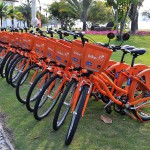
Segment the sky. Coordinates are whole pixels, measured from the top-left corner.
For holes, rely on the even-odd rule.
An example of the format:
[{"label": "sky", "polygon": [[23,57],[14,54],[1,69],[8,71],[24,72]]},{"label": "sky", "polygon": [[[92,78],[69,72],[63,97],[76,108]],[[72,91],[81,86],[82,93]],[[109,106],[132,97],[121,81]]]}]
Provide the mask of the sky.
[{"label": "sky", "polygon": [[150,1],[150,0],[144,0],[143,5],[140,9],[139,13],[140,11],[139,15],[140,13],[139,18],[139,24],[138,22],[139,29],[150,29],[150,20],[145,21],[144,18],[141,13],[145,10],[150,10],[150,3],[149,5]]},{"label": "sky", "polygon": [[[144,0],[143,5],[142,3],[142,7],[140,7],[139,13],[140,11],[139,15],[140,13],[139,18],[139,29],[150,29],[150,20],[148,21],[144,21],[142,16],[141,13],[145,10],[150,10],[150,0]],[[60,1],[58,0],[41,0],[41,4],[42,3],[45,5],[49,4],[55,1]]]},{"label": "sky", "polygon": [[[145,29],[150,29],[150,21],[143,21],[143,18],[141,14],[144,10],[150,10],[150,0],[144,0],[143,4],[142,5],[144,6],[140,7],[140,11],[138,12],[140,12],[139,19],[139,28],[142,29],[147,28]],[[41,4],[42,8],[46,8],[48,4],[50,4],[55,1],[60,1],[58,0],[40,0],[40,4],[41,2],[40,6]],[[37,1],[37,6],[39,6],[38,0]],[[20,2],[23,0],[19,0]],[[18,2],[17,6],[19,4]]]},{"label": "sky", "polygon": [[[144,0],[143,4],[143,8],[142,6],[141,10],[146,9],[150,9],[150,3],[149,5],[150,1],[150,0]],[[60,1],[58,0],[41,0],[41,3],[46,4],[50,4],[55,1]]]},{"label": "sky", "polygon": [[[150,1],[150,0],[144,0],[143,5],[140,9],[140,12],[144,10],[146,10],[150,9],[150,3],[149,5]],[[46,6],[46,5],[50,4],[55,1],[60,1],[58,0],[40,0],[40,2],[42,6]],[[38,2],[38,0],[37,1],[37,5],[39,5]],[[20,3],[22,0],[19,0]],[[19,4],[18,2],[17,6]]]}]

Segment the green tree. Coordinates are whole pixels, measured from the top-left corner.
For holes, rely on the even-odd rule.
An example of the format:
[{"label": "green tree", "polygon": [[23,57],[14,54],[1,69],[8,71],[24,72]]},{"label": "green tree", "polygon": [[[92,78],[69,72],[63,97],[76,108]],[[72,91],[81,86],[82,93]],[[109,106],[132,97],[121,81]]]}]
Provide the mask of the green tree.
[{"label": "green tree", "polygon": [[131,21],[131,32],[135,33],[138,29],[138,13],[139,9],[142,4],[142,2],[145,0],[107,0],[108,5],[112,6],[116,20],[116,24],[117,32],[118,30],[119,22],[120,24],[120,32],[118,32],[118,35],[119,40],[121,36],[124,29],[127,18],[129,15],[129,17]]},{"label": "green tree", "polygon": [[9,16],[11,18],[12,28],[14,27],[14,22],[15,14],[15,10],[13,5],[10,5],[8,8],[7,16]]},{"label": "green tree", "polygon": [[60,2],[55,2],[50,5],[49,10],[49,11],[52,15],[54,17],[58,20],[59,20],[61,24],[61,28],[63,29],[67,29],[67,28],[71,23],[75,18],[76,20],[76,15],[73,11],[71,7],[69,7],[68,2],[67,4],[65,0],[61,0]]},{"label": "green tree", "polygon": [[96,0],[93,4],[89,13],[88,21],[92,22],[92,24],[100,23],[103,24],[114,20],[113,18],[112,11],[110,7],[106,7],[106,3],[99,0],[97,2]]},{"label": "green tree", "polygon": [[91,7],[94,1],[95,0],[66,0],[70,5],[70,6],[74,12],[83,23],[83,30],[86,30],[86,24],[90,10],[92,7]]},{"label": "green tree", "polygon": [[[112,7],[114,14],[114,15],[116,22],[117,38],[119,40],[121,40],[122,34],[125,27],[125,24],[129,13],[131,2],[133,0],[107,0],[107,4]],[[119,31],[119,27],[120,25],[120,29]]]},{"label": "green tree", "polygon": [[23,16],[27,22],[27,26],[30,27],[31,21],[31,0],[27,0],[23,3],[21,3],[21,4],[18,8],[18,9],[23,15]]},{"label": "green tree", "polygon": [[18,11],[15,12],[15,17],[19,22],[21,25],[21,21],[25,21],[25,18],[24,18],[22,13]]},{"label": "green tree", "polygon": [[2,23],[3,19],[2,21],[3,17],[4,16],[5,16],[7,10],[7,6],[5,2],[1,1],[0,2],[0,14],[1,26],[2,28]]}]

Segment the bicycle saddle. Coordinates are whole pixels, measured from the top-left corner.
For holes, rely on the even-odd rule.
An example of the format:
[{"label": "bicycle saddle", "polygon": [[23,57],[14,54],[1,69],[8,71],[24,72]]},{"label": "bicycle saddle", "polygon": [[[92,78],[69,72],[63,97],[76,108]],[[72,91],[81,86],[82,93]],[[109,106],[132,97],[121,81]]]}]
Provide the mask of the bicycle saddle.
[{"label": "bicycle saddle", "polygon": [[136,54],[138,56],[139,55],[143,55],[146,51],[146,49],[142,48],[136,48],[131,51],[129,52],[132,54]]},{"label": "bicycle saddle", "polygon": [[128,52],[136,48],[134,47],[136,46],[125,45],[121,47],[121,50]]}]

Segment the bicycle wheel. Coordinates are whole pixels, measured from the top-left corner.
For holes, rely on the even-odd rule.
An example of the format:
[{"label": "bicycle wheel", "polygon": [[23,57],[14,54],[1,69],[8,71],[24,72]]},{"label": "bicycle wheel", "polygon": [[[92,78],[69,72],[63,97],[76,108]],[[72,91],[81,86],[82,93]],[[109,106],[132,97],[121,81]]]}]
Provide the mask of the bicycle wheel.
[{"label": "bicycle wheel", "polygon": [[77,128],[79,121],[81,117],[82,112],[86,98],[86,97],[88,93],[89,87],[88,85],[84,85],[84,86],[81,91],[77,105],[73,113],[73,114],[70,124],[66,137],[65,142],[66,145],[69,145],[71,143]]},{"label": "bicycle wheel", "polygon": [[17,98],[20,102],[25,104],[26,102],[26,100],[29,89],[33,83],[35,78],[42,72],[41,66],[40,68],[37,64],[33,64],[33,65],[26,69],[20,76],[16,86],[16,96]]},{"label": "bicycle wheel", "polygon": [[[52,110],[60,97],[63,91],[63,87],[61,87],[61,89],[59,91],[58,90],[58,88],[59,87],[61,82],[63,78],[58,75],[56,75],[48,81],[43,88],[39,95],[35,104],[34,111],[34,115],[35,119],[40,120],[47,116]],[[54,99],[54,96],[57,91],[58,92]]]},{"label": "bicycle wheel", "polygon": [[1,61],[0,73],[2,78],[6,77],[5,76],[5,71],[4,73],[5,69],[5,65],[9,59],[9,58],[13,53],[12,52],[8,52],[3,59],[2,63]]},{"label": "bicycle wheel", "polygon": [[0,66],[5,56],[6,50],[5,48],[0,48]]},{"label": "bicycle wheel", "polygon": [[5,70],[4,74],[5,72],[5,75],[7,83],[11,84],[10,83],[9,76],[9,72],[11,68],[11,67],[13,64],[13,62],[14,64],[16,60],[20,57],[22,57],[17,53],[13,53],[10,57],[6,64]]},{"label": "bicycle wheel", "polygon": [[44,86],[50,78],[52,74],[52,73],[47,70],[46,70],[40,74],[34,81],[30,88],[29,89],[27,96],[26,102],[26,106],[29,111],[33,112],[35,104],[36,101],[38,96],[42,90]]},{"label": "bicycle wheel", "polygon": [[77,82],[75,79],[72,79],[68,84],[61,98],[55,113],[53,121],[53,128],[54,130],[58,130],[58,128],[60,128],[64,122],[68,114],[71,107],[70,103],[74,94],[75,90],[76,90]]},{"label": "bicycle wheel", "polygon": [[25,68],[28,61],[28,59],[24,57],[19,57],[12,66],[10,70],[10,77],[9,81],[10,79],[10,84],[14,87],[16,87],[18,80],[20,76],[23,72],[24,68]]},{"label": "bicycle wheel", "polygon": [[143,102],[141,102],[139,101],[145,98],[148,99],[146,98],[150,97],[150,92],[149,88],[146,87],[150,87],[150,82],[149,78],[150,74],[150,70],[146,70],[148,71],[143,74],[142,71],[139,75],[139,78],[142,83],[138,82],[139,81],[133,82],[132,83],[130,89],[129,96],[129,100],[132,100],[132,102],[136,101],[138,103],[130,108],[132,112],[139,120],[144,121],[149,121],[150,119],[150,98],[147,100]]}]

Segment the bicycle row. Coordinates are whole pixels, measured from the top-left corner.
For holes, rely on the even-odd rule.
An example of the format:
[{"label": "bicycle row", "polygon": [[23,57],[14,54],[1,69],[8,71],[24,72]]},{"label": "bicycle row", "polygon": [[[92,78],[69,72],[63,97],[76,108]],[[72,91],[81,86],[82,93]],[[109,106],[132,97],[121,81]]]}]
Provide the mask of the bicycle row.
[{"label": "bicycle row", "polygon": [[[65,32],[66,35],[72,34],[76,38],[80,36],[81,40],[75,39],[71,42],[66,41],[63,39],[48,38],[29,34],[30,33],[13,33],[1,32],[0,35],[1,46],[3,49],[1,52],[1,59],[0,72],[2,77],[6,77],[6,81],[16,88],[16,95],[18,100],[22,103],[24,103],[29,111],[33,112],[35,119],[40,120],[46,117],[51,112],[58,101],[58,106],[57,106],[53,121],[53,129],[57,130],[62,126],[70,111],[72,116],[65,141],[66,146],[70,144],[74,136],[80,119],[84,114],[89,100],[93,95],[96,99],[100,99],[106,104],[105,108],[107,113],[111,113],[111,107],[113,106],[114,110],[122,114],[126,114],[137,120],[144,122],[150,120],[149,109],[150,88],[149,79],[150,67],[143,64],[135,64],[135,59],[146,52],[146,50],[127,45],[121,46],[113,46],[109,44],[110,40],[109,40],[108,44],[94,43],[87,42],[83,34],[79,33]],[[122,50],[122,56],[120,62],[116,62],[110,59],[113,51],[117,51]],[[128,53],[131,54],[132,60],[131,64],[129,65],[124,62],[125,57]],[[122,37],[124,41],[129,39],[129,35],[125,33]],[[106,36],[110,39],[114,38],[114,33],[110,33]]]}]

